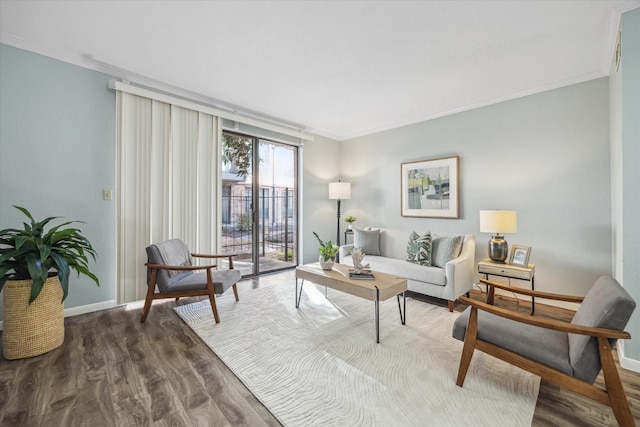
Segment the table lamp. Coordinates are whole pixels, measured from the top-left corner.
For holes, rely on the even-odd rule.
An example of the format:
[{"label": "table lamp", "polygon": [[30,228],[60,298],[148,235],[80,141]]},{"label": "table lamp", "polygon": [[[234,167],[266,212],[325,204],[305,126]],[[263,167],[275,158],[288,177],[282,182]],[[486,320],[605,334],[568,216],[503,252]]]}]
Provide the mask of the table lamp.
[{"label": "table lamp", "polygon": [[338,182],[329,183],[329,199],[333,200],[337,200],[337,230],[336,245],[340,246],[340,210],[341,200],[347,200],[351,198],[351,183],[338,181]]},{"label": "table lamp", "polygon": [[487,233],[494,233],[488,243],[488,254],[492,262],[497,263],[504,263],[508,256],[508,243],[501,234],[513,233],[517,232],[517,218],[515,210],[480,210],[480,232]]}]

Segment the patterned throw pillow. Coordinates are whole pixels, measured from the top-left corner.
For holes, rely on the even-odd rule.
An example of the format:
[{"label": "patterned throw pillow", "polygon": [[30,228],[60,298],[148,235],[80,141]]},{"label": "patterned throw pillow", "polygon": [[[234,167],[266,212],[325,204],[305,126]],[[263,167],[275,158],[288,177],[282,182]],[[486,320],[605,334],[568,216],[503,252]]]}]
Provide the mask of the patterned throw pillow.
[{"label": "patterned throw pillow", "polygon": [[436,237],[433,238],[432,245],[432,265],[439,267],[444,268],[446,263],[451,260],[457,258],[460,254],[462,248],[463,236],[447,237]]},{"label": "patterned throw pillow", "polygon": [[361,249],[364,254],[369,255],[375,255],[380,256],[380,246],[379,244],[380,230],[369,230],[355,229],[353,237],[354,247]]},{"label": "patterned throw pillow", "polygon": [[421,236],[414,231],[410,236],[407,246],[407,261],[421,265],[428,266],[432,265],[432,241],[430,231]]}]

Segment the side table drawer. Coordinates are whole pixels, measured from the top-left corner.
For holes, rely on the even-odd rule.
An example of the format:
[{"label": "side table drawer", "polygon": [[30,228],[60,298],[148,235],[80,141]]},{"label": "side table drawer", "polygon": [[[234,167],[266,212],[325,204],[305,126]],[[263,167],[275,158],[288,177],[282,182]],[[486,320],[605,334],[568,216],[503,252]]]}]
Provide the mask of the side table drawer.
[{"label": "side table drawer", "polygon": [[531,264],[529,269],[526,269],[514,266],[508,265],[490,265],[483,263],[478,265],[478,272],[484,274],[504,276],[513,278],[518,279],[529,280],[533,277],[534,271]]}]

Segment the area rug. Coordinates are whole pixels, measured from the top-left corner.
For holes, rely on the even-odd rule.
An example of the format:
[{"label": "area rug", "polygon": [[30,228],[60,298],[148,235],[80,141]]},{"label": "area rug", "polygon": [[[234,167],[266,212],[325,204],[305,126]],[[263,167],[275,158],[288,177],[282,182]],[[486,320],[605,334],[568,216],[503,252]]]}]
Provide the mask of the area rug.
[{"label": "area rug", "polygon": [[284,426],[530,426],[539,390],[539,378],[480,352],[475,352],[463,388],[457,387],[455,381],[462,348],[461,342],[451,338],[452,324],[459,313],[451,313],[445,308],[410,298],[406,302],[407,322],[404,327],[400,322],[396,298],[380,303],[380,344],[375,341],[374,303],[329,289],[325,298],[325,289],[306,282],[299,309],[295,308],[295,282],[243,291],[237,303],[230,291],[217,299],[221,323],[215,324],[208,300],[176,307],[176,312],[202,339]]}]

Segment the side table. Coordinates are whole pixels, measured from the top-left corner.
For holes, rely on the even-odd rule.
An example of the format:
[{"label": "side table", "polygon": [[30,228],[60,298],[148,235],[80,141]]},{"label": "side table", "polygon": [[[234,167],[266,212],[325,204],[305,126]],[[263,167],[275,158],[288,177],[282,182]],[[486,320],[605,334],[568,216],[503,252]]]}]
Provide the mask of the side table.
[{"label": "side table", "polygon": [[353,236],[353,230],[350,230],[348,229],[344,231],[344,244],[347,245],[348,243],[348,236]]},{"label": "side table", "polygon": [[[531,282],[531,289],[535,291],[535,282],[534,278],[535,274],[535,264],[529,264],[528,267],[521,267],[504,263],[495,263],[488,259],[484,259],[478,263],[478,272],[484,275],[487,281],[489,275],[529,281]],[[531,314],[535,314],[535,297],[532,296],[532,305]]]}]

